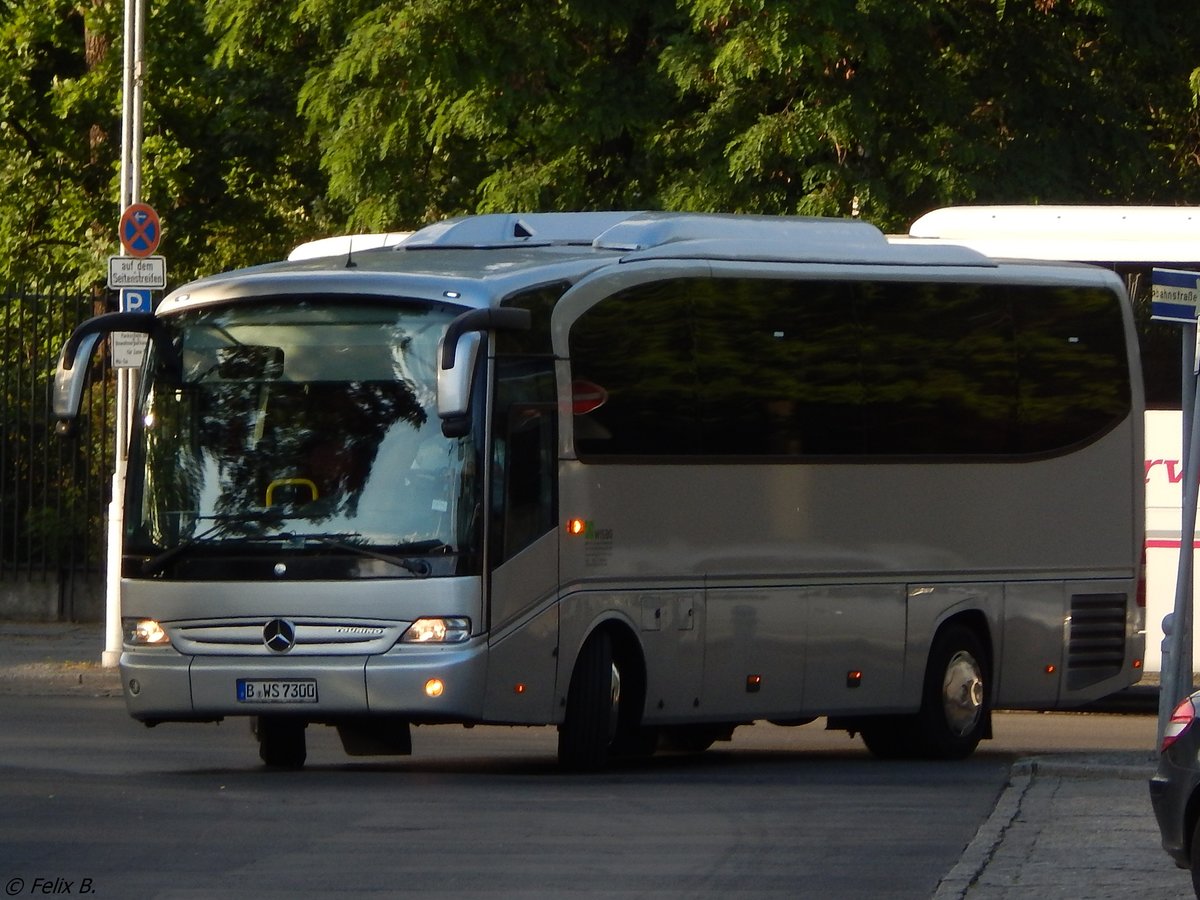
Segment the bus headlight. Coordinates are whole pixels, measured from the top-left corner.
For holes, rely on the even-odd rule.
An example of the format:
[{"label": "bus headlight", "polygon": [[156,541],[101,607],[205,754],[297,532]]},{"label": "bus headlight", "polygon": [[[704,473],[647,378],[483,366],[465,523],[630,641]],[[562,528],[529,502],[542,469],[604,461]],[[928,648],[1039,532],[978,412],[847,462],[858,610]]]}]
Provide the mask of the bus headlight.
[{"label": "bus headlight", "polygon": [[415,620],[400,639],[404,643],[458,643],[466,641],[470,635],[470,620],[462,617],[429,617]]},{"label": "bus headlight", "polygon": [[158,621],[150,619],[125,618],[123,622],[124,639],[126,644],[136,646],[170,646],[171,642],[169,636]]}]

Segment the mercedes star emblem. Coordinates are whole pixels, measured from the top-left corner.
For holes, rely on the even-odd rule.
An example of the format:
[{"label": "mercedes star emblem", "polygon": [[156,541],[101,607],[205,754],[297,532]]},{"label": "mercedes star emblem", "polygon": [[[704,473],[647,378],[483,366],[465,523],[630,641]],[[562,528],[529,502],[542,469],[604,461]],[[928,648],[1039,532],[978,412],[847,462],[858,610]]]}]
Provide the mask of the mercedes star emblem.
[{"label": "mercedes star emblem", "polygon": [[267,622],[263,630],[263,640],[266,647],[272,651],[280,653],[287,652],[295,645],[296,635],[294,624],[284,619],[274,619]]}]

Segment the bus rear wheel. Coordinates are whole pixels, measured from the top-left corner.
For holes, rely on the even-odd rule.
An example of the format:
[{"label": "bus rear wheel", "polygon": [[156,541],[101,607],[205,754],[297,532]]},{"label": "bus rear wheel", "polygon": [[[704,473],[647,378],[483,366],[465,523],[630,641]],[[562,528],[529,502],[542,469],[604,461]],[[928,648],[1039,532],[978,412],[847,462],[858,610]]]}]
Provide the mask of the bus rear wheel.
[{"label": "bus rear wheel", "polygon": [[307,723],[301,720],[284,717],[264,716],[251,720],[252,731],[259,741],[259,757],[268,768],[298,769],[303,767],[306,759],[306,742],[305,731]]},{"label": "bus rear wheel", "polygon": [[990,709],[990,695],[984,645],[974,630],[960,624],[945,627],[936,637],[931,651],[926,674],[922,707],[917,719],[925,757],[941,759],[959,759],[971,755],[987,732]]},{"label": "bus rear wheel", "polygon": [[864,725],[862,731],[864,742],[872,753],[881,758],[961,759],[970,755],[987,733],[990,710],[990,692],[984,644],[973,629],[961,624],[951,624],[938,633],[932,645],[925,676],[920,712],[909,716],[881,716]]},{"label": "bus rear wheel", "polygon": [[565,718],[558,730],[558,758],[561,767],[574,771],[593,771],[601,769],[607,763],[612,745],[617,733],[620,716],[621,678],[618,668],[614,662],[611,637],[600,631],[588,639],[578,657],[568,690]]}]

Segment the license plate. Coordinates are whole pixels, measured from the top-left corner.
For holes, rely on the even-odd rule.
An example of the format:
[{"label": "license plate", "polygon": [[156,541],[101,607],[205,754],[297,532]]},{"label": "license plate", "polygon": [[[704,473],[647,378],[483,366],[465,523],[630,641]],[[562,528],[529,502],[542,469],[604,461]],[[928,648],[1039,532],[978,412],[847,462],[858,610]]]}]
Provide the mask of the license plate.
[{"label": "license plate", "polygon": [[317,681],[313,679],[238,679],[236,683],[238,701],[246,703],[318,703]]}]

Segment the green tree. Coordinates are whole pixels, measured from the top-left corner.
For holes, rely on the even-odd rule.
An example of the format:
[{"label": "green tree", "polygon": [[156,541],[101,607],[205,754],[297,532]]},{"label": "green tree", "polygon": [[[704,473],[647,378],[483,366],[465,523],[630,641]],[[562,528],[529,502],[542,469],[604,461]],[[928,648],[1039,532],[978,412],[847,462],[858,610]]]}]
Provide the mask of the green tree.
[{"label": "green tree", "polygon": [[691,28],[673,44],[663,63],[692,109],[665,126],[662,140],[673,162],[662,194],[668,206],[840,215],[857,212],[889,228],[903,228],[917,215],[936,205],[970,202],[1180,202],[1169,127],[1189,112],[1186,63],[1198,57],[1196,18],[1175,3],[1037,2],[910,0],[812,0],[808,2],[700,0],[691,4]]},{"label": "green tree", "polygon": [[[277,257],[298,241],[342,230],[411,227],[451,214],[510,209],[664,208],[863,216],[894,230],[935,205],[968,202],[1190,202],[1198,192],[1200,24],[1184,4],[1163,0],[785,0],[534,0],[511,9],[471,0],[177,0],[148,4],[144,199],[160,210],[171,279]],[[118,0],[0,0],[0,278],[37,270],[94,284],[115,244],[120,12]]]},{"label": "green tree", "polygon": [[[351,206],[355,227],[378,228],[416,224],[448,214],[503,209],[646,207],[844,215],[856,212],[895,229],[934,205],[974,201],[1041,202],[1181,202],[1195,180],[1189,148],[1197,147],[1191,76],[1200,28],[1185,7],[1163,0],[1134,5],[1106,0],[692,0],[682,3],[535,2],[501,13],[491,4],[442,0],[303,0],[289,10],[290,28],[317,32],[322,46],[300,93],[302,114],[319,139],[332,197]],[[226,9],[263,9],[267,0],[219,0]]]},{"label": "green tree", "polygon": [[[217,59],[215,39],[205,25],[203,0],[147,3],[142,199],[157,208],[163,221],[163,252],[174,284],[204,272],[280,257],[295,242],[329,230],[316,145],[307,139],[295,111],[305,48],[286,49],[249,42]],[[119,0],[0,0],[0,229],[0,280],[53,280],[85,287],[104,281],[106,256],[118,251],[117,235],[121,108],[123,5]]]},{"label": "green tree", "polygon": [[80,3],[69,0],[7,0],[0,16],[0,279],[92,281],[105,239],[101,222],[115,223],[116,194],[110,191],[113,155],[106,145],[116,122],[104,95],[115,74],[119,86],[119,64],[113,68],[111,49],[115,24],[107,4]]},{"label": "green tree", "polygon": [[507,209],[559,210],[604,207],[629,208],[655,204],[656,172],[651,138],[673,101],[671,88],[657,69],[660,50],[682,23],[672,1],[646,0],[605,3],[569,3],[541,0],[502,9],[482,0],[395,0],[350,4],[311,0],[298,6],[294,18],[318,30],[330,52],[311,72],[300,95],[302,112],[319,138],[332,198],[350,205],[352,227],[371,229],[418,224],[450,214]]}]

